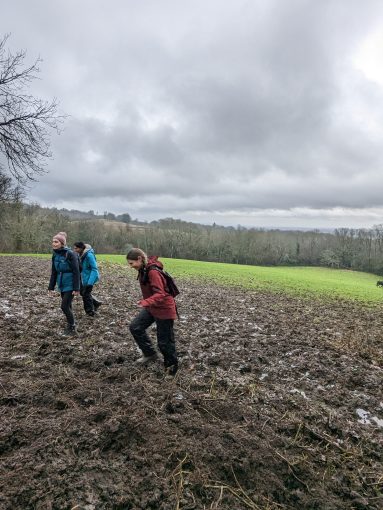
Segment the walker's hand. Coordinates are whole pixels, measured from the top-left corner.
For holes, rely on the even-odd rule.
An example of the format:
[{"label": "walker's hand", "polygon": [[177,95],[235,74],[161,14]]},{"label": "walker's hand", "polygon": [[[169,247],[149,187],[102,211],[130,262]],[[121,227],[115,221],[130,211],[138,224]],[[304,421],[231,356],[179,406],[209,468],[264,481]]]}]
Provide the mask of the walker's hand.
[{"label": "walker's hand", "polygon": [[141,301],[139,301],[138,300],[137,305],[139,308],[143,308],[143,304],[142,306]]},{"label": "walker's hand", "polygon": [[77,296],[81,293],[78,291],[73,291],[72,294],[73,296]]},{"label": "walker's hand", "polygon": [[56,295],[54,294],[56,294],[54,290],[49,290],[48,293],[48,295],[52,297]]}]

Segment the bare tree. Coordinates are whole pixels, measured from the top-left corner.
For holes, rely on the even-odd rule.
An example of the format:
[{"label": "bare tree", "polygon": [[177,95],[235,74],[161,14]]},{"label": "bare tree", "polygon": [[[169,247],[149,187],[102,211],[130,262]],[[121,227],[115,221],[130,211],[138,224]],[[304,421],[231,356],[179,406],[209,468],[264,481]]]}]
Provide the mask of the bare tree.
[{"label": "bare tree", "polygon": [[39,70],[40,57],[30,66],[25,65],[26,51],[19,51],[14,54],[6,50],[6,45],[9,35],[5,35],[0,42],[0,157],[0,171],[6,166],[8,171],[20,183],[24,184],[29,180],[36,180],[36,176],[45,172],[46,159],[51,158],[49,134],[51,130],[59,131],[59,126],[63,119],[58,113],[58,105],[56,100],[49,102],[36,98],[26,92],[29,84],[38,77]]}]

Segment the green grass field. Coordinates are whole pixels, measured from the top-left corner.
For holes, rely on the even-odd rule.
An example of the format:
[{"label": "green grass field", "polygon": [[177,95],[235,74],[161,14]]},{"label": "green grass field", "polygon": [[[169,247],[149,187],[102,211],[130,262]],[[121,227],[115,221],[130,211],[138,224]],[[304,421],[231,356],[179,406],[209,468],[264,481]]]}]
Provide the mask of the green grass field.
[{"label": "green grass field", "polygon": [[[163,262],[167,271],[180,280],[191,279],[206,282],[215,282],[227,286],[234,286],[251,289],[265,290],[275,292],[285,292],[293,295],[310,296],[338,299],[348,299],[360,301],[371,305],[383,302],[383,289],[376,286],[376,281],[381,278],[373,274],[344,270],[331,269],[319,267],[273,267],[251,266],[162,258]],[[106,255],[98,254],[97,259],[105,263],[126,265],[125,255]],[[51,256],[48,254],[37,254],[32,256],[47,258]]]}]

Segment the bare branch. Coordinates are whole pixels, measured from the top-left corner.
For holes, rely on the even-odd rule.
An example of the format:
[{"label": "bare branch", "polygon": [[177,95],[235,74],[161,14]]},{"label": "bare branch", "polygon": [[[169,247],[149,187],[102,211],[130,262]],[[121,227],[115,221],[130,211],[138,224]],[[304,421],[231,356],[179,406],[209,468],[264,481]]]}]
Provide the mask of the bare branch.
[{"label": "bare branch", "polygon": [[[26,51],[19,51],[14,54],[6,50],[6,43],[9,37],[9,33],[0,40],[0,152],[5,156],[6,168],[11,175],[20,183],[24,183],[29,180],[36,180],[37,176],[45,172],[46,160],[52,157],[50,150],[50,131],[60,132],[60,126],[66,116],[58,115],[58,104],[56,98],[50,102],[28,95],[25,91],[31,81],[36,80],[39,70],[40,57],[31,65],[23,67],[26,56]],[[0,164],[0,171],[4,169]]]}]

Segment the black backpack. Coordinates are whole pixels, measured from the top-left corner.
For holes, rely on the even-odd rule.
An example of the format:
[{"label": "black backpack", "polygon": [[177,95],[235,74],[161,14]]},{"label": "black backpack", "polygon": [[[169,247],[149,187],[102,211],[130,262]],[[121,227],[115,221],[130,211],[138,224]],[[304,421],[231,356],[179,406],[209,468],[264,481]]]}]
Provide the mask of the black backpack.
[{"label": "black backpack", "polygon": [[155,265],[151,265],[146,267],[146,269],[144,277],[144,283],[147,283],[148,279],[148,274],[150,270],[155,270],[157,271],[164,276],[168,290],[169,294],[173,297],[175,297],[180,294],[180,292],[172,276],[168,273],[162,269]]}]

